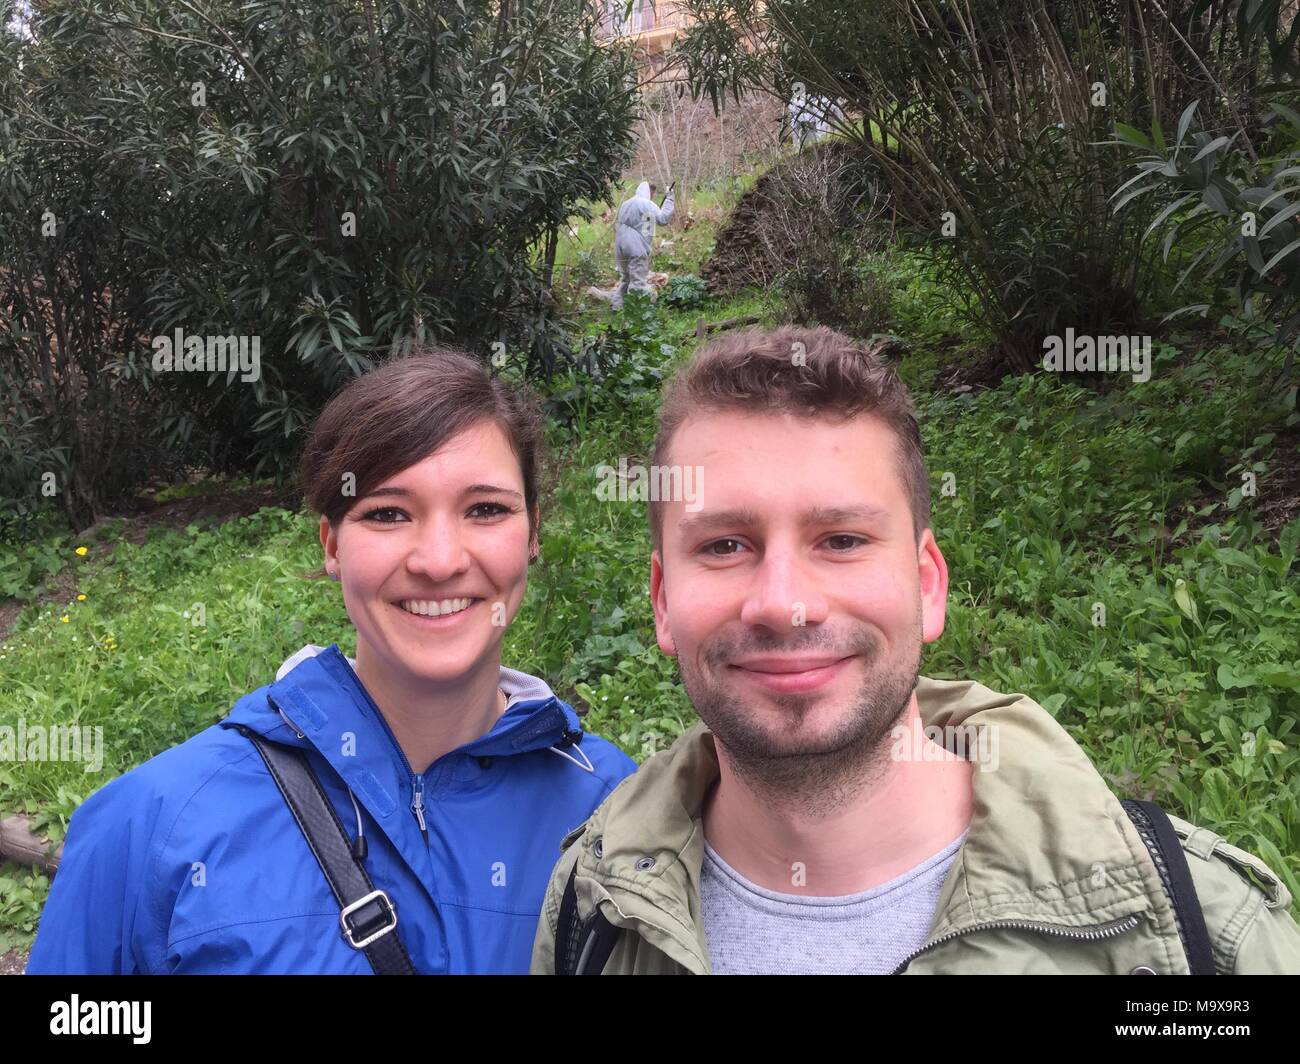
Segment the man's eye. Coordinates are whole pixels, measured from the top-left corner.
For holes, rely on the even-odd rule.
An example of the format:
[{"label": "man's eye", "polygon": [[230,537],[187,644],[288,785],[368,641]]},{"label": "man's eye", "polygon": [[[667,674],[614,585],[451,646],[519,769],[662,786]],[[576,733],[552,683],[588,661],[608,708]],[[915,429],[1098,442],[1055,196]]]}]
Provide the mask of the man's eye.
[{"label": "man's eye", "polygon": [[382,507],[370,510],[363,515],[363,520],[373,520],[377,523],[397,523],[395,515],[398,517],[405,517],[401,510],[391,507]]},{"label": "man's eye", "polygon": [[[838,552],[846,552],[858,546],[866,543],[866,540],[858,536],[847,534],[838,534],[827,538],[827,545],[832,545],[832,550]],[[839,547],[833,546],[838,541],[842,545]]]},{"label": "man's eye", "polygon": [[728,544],[738,547],[744,547],[737,540],[731,539],[723,539],[712,542],[703,548],[704,553],[714,556],[723,557],[736,553],[736,551],[730,550],[720,552],[715,549],[720,546]]}]

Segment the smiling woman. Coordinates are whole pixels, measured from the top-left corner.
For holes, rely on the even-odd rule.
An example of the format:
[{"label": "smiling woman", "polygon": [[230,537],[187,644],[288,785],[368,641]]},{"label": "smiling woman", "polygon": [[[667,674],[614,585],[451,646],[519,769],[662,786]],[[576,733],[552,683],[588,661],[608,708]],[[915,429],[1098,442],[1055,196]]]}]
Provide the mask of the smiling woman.
[{"label": "smiling woman", "polygon": [[348,614],[357,630],[357,674],[380,707],[416,769],[422,771],[438,756],[485,732],[502,710],[497,682],[503,636],[525,593],[528,564],[537,557],[539,524],[536,473],[542,423],[534,405],[487,373],[472,357],[445,349],[401,360],[361,380],[335,398],[323,411],[302,458],[300,478],[307,502],[320,514],[320,534],[328,573],[341,583]]},{"label": "smiling woman", "polygon": [[300,480],[308,505],[319,514],[325,573],[338,582],[357,636],[356,657],[310,645],[288,659],[273,682],[240,699],[227,719],[114,781],[86,801],[71,820],[62,867],[50,893],[28,968],[31,973],[487,973],[526,972],[546,885],[564,834],[584,821],[635,765],[617,747],[583,732],[578,717],[541,679],[501,666],[502,642],[525,594],[528,567],[538,554],[537,468],[542,423],[533,397],[494,378],[469,354],[440,347],[391,362],[348,384],[321,413],[301,456]]}]

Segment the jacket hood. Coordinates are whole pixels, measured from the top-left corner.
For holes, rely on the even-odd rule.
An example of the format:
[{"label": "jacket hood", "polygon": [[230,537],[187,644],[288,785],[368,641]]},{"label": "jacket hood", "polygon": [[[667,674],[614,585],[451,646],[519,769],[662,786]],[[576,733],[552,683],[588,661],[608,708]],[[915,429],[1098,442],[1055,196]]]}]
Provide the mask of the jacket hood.
[{"label": "jacket hood", "polygon": [[[973,811],[968,835],[941,893],[931,938],[992,921],[1017,920],[1066,927],[1088,927],[1117,921],[1150,907],[1163,894],[1156,872],[1142,860],[1144,848],[1125,812],[1080,747],[1046,711],[1023,695],[996,693],[976,683],[921,679],[915,689],[924,726],[993,729],[999,752],[996,767],[972,771]],[[699,920],[700,871],[703,859],[702,803],[719,774],[713,735],[701,722],[623,782],[585,826],[565,838],[566,847],[582,837],[578,868],[590,881],[591,902],[609,897],[643,937],[685,966],[698,970],[708,957]],[[653,875],[637,871],[637,862],[653,856]],[[591,852],[596,838],[601,840],[599,861]]]},{"label": "jacket hood", "polygon": [[[556,696],[545,681],[538,677],[501,666],[499,686],[507,696],[507,709],[517,701],[549,700]],[[325,648],[308,644],[285,660],[276,672],[277,682],[287,675],[301,662],[324,652]],[[355,674],[356,660],[345,655],[344,659]]]},{"label": "jacket hood", "polygon": [[[270,740],[293,746],[316,748],[351,785],[350,776],[367,776],[357,770],[371,761],[402,768],[408,777],[413,774],[381,714],[353,670],[354,663],[334,644],[327,648],[307,645],[284,662],[278,671],[276,681],[241,698],[221,724],[247,727]],[[486,734],[454,751],[473,756],[507,756],[570,743],[582,728],[574,710],[555,696],[547,684],[535,676],[502,667],[500,685],[508,697],[507,708]],[[342,755],[342,737],[351,736],[355,751]],[[372,764],[369,770],[382,778],[390,773],[378,773]]]},{"label": "jacket hood", "polygon": [[651,199],[650,185],[648,181],[643,181],[638,184],[635,194],[637,198]]}]

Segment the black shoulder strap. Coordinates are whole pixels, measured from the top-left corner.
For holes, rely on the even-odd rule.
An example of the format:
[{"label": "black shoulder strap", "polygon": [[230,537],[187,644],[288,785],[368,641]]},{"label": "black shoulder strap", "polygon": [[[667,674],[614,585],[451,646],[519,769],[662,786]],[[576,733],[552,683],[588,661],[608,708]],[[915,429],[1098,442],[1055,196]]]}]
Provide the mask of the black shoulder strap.
[{"label": "black shoulder strap", "polygon": [[584,928],[580,928],[577,916],[576,893],[576,877],[577,867],[575,862],[561,899],[555,941],[555,975],[601,975],[620,933],[619,929],[610,924],[598,908]]},{"label": "black shoulder strap", "polygon": [[571,975],[576,973],[577,963],[580,952],[580,935],[576,912],[576,862],[567,881],[561,900],[555,937],[554,964],[554,975]]},{"label": "black shoulder strap", "polygon": [[376,974],[418,975],[396,931],[397,918],[395,907],[384,891],[375,889],[361,861],[354,854],[351,843],[303,752],[265,741],[256,733],[242,726],[238,729],[250,739],[269,769],[341,907],[340,918],[341,934],[350,946],[365,954]]},{"label": "black shoulder strap", "polygon": [[1200,903],[1195,891],[1185,853],[1168,817],[1155,803],[1134,799],[1121,799],[1121,804],[1129,816],[1147,848],[1158,871],[1164,890],[1172,905],[1179,934],[1192,975],[1216,975],[1210,938]]}]

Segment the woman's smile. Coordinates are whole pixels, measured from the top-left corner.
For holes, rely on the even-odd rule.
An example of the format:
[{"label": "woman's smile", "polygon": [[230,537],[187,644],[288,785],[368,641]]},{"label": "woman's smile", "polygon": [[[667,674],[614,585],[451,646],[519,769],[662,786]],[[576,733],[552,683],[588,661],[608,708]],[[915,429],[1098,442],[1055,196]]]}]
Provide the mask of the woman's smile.
[{"label": "woman's smile", "polygon": [[455,627],[472,614],[485,599],[475,597],[460,597],[456,598],[417,600],[404,600],[394,604],[405,620],[419,628],[427,630],[442,630]]}]

